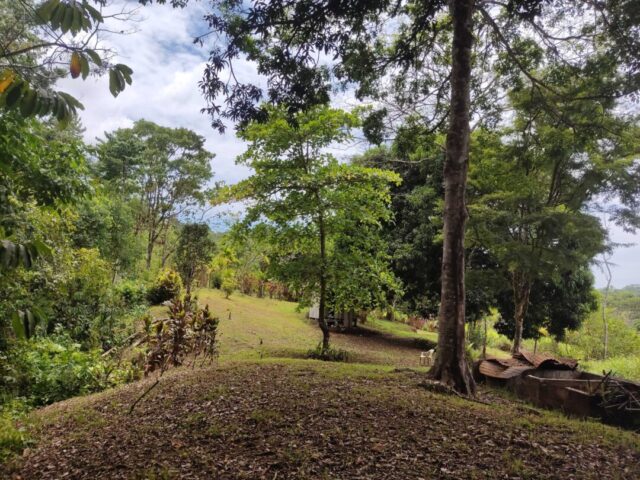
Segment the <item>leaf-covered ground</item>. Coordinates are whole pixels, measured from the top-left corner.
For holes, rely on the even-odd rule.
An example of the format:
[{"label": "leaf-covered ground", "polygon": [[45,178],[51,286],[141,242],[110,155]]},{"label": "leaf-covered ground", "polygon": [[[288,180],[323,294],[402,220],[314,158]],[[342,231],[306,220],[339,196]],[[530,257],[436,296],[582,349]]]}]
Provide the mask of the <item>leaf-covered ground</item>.
[{"label": "leaf-covered ground", "polygon": [[491,406],[430,392],[420,386],[422,374],[366,366],[283,360],[233,363],[201,370],[179,370],[165,376],[160,385],[129,415],[126,408],[145,387],[146,381],[90,397],[73,399],[37,412],[38,446],[26,452],[13,477],[26,479],[97,478],[112,479],[173,478],[188,479],[301,479],[324,478],[348,479],[507,478],[616,478],[625,479],[640,478],[640,441],[637,436],[595,423],[570,422],[555,414],[540,412],[497,397]]}]

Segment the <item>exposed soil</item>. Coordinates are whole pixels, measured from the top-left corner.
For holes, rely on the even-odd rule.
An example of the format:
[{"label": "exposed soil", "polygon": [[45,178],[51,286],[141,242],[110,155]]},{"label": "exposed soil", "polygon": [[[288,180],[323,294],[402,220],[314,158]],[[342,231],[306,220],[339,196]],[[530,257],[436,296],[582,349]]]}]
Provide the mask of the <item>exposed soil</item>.
[{"label": "exposed soil", "polygon": [[596,423],[577,424],[503,399],[491,406],[430,392],[419,386],[423,376],[412,372],[383,373],[370,368],[307,361],[241,363],[200,370],[177,370],[164,376],[159,386],[144,399],[130,416],[127,408],[150,382],[142,382],[98,395],[61,402],[38,412],[37,445],[26,453],[9,477],[27,479],[135,479],[150,478],[213,479],[417,479],[440,478],[463,479],[507,478],[576,479],[640,478],[640,443],[633,436]]}]

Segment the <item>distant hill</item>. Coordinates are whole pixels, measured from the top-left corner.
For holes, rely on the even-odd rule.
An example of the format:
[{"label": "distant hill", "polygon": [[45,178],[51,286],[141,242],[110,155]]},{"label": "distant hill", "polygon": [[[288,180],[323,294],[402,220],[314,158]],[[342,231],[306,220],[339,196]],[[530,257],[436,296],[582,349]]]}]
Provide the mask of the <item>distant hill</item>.
[{"label": "distant hill", "polygon": [[640,296],[640,284],[633,284],[624,287],[619,291],[626,291],[631,292],[638,296]]},{"label": "distant hill", "polygon": [[[640,330],[640,285],[635,284],[626,286],[620,289],[612,289],[609,291],[608,304],[614,311],[617,314],[623,318],[629,325],[634,326]],[[604,294],[604,288],[599,291]]]}]

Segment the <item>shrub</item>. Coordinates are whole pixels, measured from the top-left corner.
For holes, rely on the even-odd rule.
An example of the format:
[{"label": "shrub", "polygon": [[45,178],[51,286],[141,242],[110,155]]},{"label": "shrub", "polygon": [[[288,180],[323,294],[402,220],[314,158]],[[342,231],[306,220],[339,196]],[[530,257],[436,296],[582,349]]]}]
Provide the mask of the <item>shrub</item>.
[{"label": "shrub", "polygon": [[344,350],[331,347],[323,350],[322,343],[319,343],[316,348],[308,351],[306,357],[312,359],[327,361],[342,362],[347,362],[349,359],[349,352]]},{"label": "shrub", "polygon": [[176,299],[169,304],[168,317],[148,321],[145,326],[146,336],[145,343],[148,348],[145,360],[145,375],[158,370],[161,374],[169,367],[182,365],[187,355],[192,355],[194,362],[199,358],[204,362],[213,359],[217,354],[217,332],[219,319],[211,314],[208,307],[200,308],[195,300],[191,300],[188,295],[184,300]]},{"label": "shrub", "polygon": [[24,397],[31,406],[41,406],[75,396],[97,391],[104,387],[106,364],[101,358],[98,349],[86,352],[80,350],[80,345],[71,341],[68,337],[36,338],[18,342],[8,352],[6,365],[2,370],[2,383],[0,387],[4,398],[17,397]]},{"label": "shrub", "polygon": [[20,454],[26,446],[27,442],[27,437],[24,429],[19,426],[17,421],[12,412],[2,409],[4,410],[0,410],[0,463],[4,462],[13,455]]},{"label": "shrub", "polygon": [[[601,314],[601,310],[590,315],[578,331],[574,331],[568,332],[566,336],[567,342],[577,346],[583,352],[584,360],[597,360],[602,359],[604,355],[603,336],[603,324]],[[640,334],[632,327],[626,324],[624,319],[616,316],[611,310],[607,312],[608,318],[609,335],[608,342],[608,356],[613,357],[623,357],[636,355],[640,350]]]},{"label": "shrub", "polygon": [[222,283],[221,284],[221,288],[224,293],[226,299],[227,298],[228,299],[235,289],[236,287],[236,283],[234,278],[230,275],[223,277]]},{"label": "shrub", "polygon": [[173,270],[169,269],[165,269],[160,272],[153,285],[149,290],[147,294],[147,298],[152,305],[158,305],[166,301],[172,300],[179,297],[183,286],[181,278],[179,274]]},{"label": "shrub", "polygon": [[147,304],[147,295],[148,293],[146,288],[143,284],[128,280],[126,280],[117,285],[115,289],[118,296],[125,307],[130,308],[139,305]]}]

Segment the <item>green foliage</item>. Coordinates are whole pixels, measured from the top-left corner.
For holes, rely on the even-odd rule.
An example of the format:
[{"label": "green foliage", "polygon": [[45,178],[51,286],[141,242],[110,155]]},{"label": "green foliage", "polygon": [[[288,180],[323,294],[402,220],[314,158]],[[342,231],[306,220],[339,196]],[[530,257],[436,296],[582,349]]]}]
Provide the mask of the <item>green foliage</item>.
[{"label": "green foliage", "polygon": [[119,297],[124,306],[129,308],[146,304],[148,295],[147,289],[145,285],[139,282],[131,280],[126,280],[116,285],[115,292]]},{"label": "green foliage", "polygon": [[[545,329],[558,340],[562,340],[568,330],[577,331],[583,321],[593,314],[598,305],[593,288],[593,275],[585,265],[574,272],[566,272],[559,278],[552,276],[534,281],[531,290],[529,302],[531,307],[526,311],[523,333],[523,338],[540,338],[540,328]],[[506,289],[498,294],[496,304],[501,318],[495,325],[496,330],[512,339],[514,334],[514,313],[515,309],[512,290]]]},{"label": "green foliage", "polygon": [[98,185],[94,195],[80,199],[75,205],[75,228],[72,233],[73,246],[77,248],[96,248],[100,251],[101,257],[109,261],[112,267],[114,280],[118,275],[125,276],[135,274],[135,265],[143,255],[144,245],[139,237],[135,235],[134,205],[119,197],[110,194],[106,185]]},{"label": "green foliage", "polygon": [[220,288],[224,293],[227,300],[235,290],[237,288],[237,284],[233,274],[230,272],[225,272],[222,277]]},{"label": "green foliage", "polygon": [[625,356],[620,356],[609,358],[606,360],[592,360],[584,362],[580,362],[583,368],[594,373],[603,374],[603,372],[613,372],[614,376],[638,382],[640,379],[640,355]]},{"label": "green foliage", "polygon": [[[602,318],[602,311],[598,310],[590,315],[584,323],[581,329],[567,334],[566,341],[581,348],[584,360],[599,360],[603,358],[604,352],[604,328]],[[606,311],[608,324],[608,354],[612,357],[636,356],[640,350],[640,333],[625,322],[623,318],[616,315],[612,309]]]},{"label": "green foliage", "polygon": [[171,226],[180,215],[186,215],[193,207],[204,204],[206,184],[212,175],[210,161],[215,156],[204,148],[204,138],[189,129],[163,127],[147,120],[137,120],[132,128],[120,129],[108,134],[98,147],[98,161],[96,169],[101,178],[118,191],[123,199],[129,200],[135,211],[136,228],[145,228],[147,236],[147,247],[146,268],[150,270],[154,247],[166,237]]},{"label": "green foliage", "polygon": [[[39,116],[51,116],[62,122],[68,123],[83,106],[78,100],[66,93],[54,90],[51,85],[66,74],[59,64],[68,64],[70,77],[86,79],[91,72],[98,75],[109,72],[109,89],[115,97],[132,81],[132,70],[124,64],[112,64],[105,59],[104,48],[96,43],[96,39],[103,28],[104,19],[100,11],[103,2],[97,2],[98,10],[87,1],[63,0],[44,0],[37,7],[29,0],[22,2],[0,2],[0,14],[8,20],[0,25],[3,31],[0,35],[0,109],[17,111],[22,117]],[[80,33],[86,35],[81,43],[73,39]]]},{"label": "green foliage", "polygon": [[637,285],[630,285],[621,289],[613,289],[608,293],[607,305],[611,307],[616,316],[624,319],[626,323],[640,331],[640,287]]},{"label": "green foliage", "polygon": [[24,415],[20,412],[15,410],[12,404],[7,404],[0,406],[0,462],[4,462],[15,455],[19,455],[29,443],[29,439],[26,430],[25,426],[20,424]]},{"label": "green foliage", "polygon": [[381,222],[389,218],[390,184],[399,182],[399,177],[391,172],[357,165],[341,163],[325,150],[329,145],[349,140],[349,130],[359,124],[356,115],[327,107],[318,107],[295,116],[295,126],[290,123],[285,110],[269,109],[270,119],[268,123],[251,123],[242,130],[241,137],[249,142],[249,148],[238,160],[256,170],[254,176],[221,192],[216,200],[250,199],[251,203],[244,225],[259,229],[271,245],[267,275],[283,282],[299,294],[303,303],[309,303],[318,296],[322,277],[334,294],[329,296],[338,308],[368,307],[385,302],[387,292],[397,287],[386,266],[386,251],[379,237]]},{"label": "green foliage", "polygon": [[394,171],[402,177],[402,183],[392,186],[391,219],[383,224],[383,235],[388,244],[392,272],[402,281],[403,289],[401,297],[395,300],[407,311],[426,317],[437,315],[439,306],[442,247],[441,236],[442,199],[444,195],[442,180],[442,168],[444,157],[436,135],[423,134],[423,129],[411,122],[400,128],[390,148],[383,147],[372,149],[354,160],[357,164]]},{"label": "green foliage", "polygon": [[215,248],[215,244],[211,238],[209,226],[205,224],[187,224],[182,227],[179,238],[174,258],[176,269],[179,273],[188,293],[191,289],[191,286],[195,278],[199,273],[203,272],[211,259]]},{"label": "green foliage", "polygon": [[16,343],[6,354],[6,362],[2,368],[2,382],[0,386],[3,397],[24,397],[30,406],[41,406],[74,396],[81,395],[102,389],[109,383],[106,378],[107,364],[101,359],[99,350],[82,351],[80,344],[74,342],[65,336],[43,338],[33,338],[27,341]]},{"label": "green foliage", "polygon": [[153,305],[158,305],[166,301],[169,301],[178,298],[182,292],[183,286],[182,280],[180,276],[175,270],[169,269],[164,269],[159,273],[152,286],[149,287],[147,295],[148,301]]},{"label": "green foliage", "polygon": [[350,357],[349,353],[345,350],[332,347],[324,348],[321,342],[315,348],[308,351],[306,355],[307,358],[325,361],[338,362],[348,362]]}]

